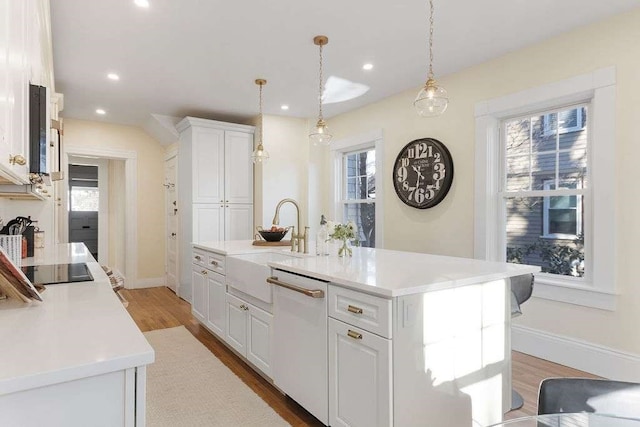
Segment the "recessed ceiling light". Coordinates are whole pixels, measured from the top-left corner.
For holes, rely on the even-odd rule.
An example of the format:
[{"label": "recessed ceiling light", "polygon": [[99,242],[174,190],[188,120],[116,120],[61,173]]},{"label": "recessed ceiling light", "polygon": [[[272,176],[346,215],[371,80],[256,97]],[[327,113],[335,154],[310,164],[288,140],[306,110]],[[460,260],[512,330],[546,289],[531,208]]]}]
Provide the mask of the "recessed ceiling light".
[{"label": "recessed ceiling light", "polygon": [[103,115],[107,114],[105,113],[107,112],[103,109],[97,109],[95,110],[96,114]]},{"label": "recessed ceiling light", "polygon": [[134,2],[137,6],[145,8],[148,8],[150,5],[148,0],[134,0]]},{"label": "recessed ceiling light", "polygon": [[373,68],[373,64],[369,63],[365,63],[367,64],[364,64],[362,68],[364,69],[362,70],[372,70]]},{"label": "recessed ceiling light", "polygon": [[287,105],[281,105],[281,109],[284,110],[289,110],[289,106]]},{"label": "recessed ceiling light", "polygon": [[118,74],[113,73],[109,73],[107,76],[109,80],[118,81],[120,79]]}]

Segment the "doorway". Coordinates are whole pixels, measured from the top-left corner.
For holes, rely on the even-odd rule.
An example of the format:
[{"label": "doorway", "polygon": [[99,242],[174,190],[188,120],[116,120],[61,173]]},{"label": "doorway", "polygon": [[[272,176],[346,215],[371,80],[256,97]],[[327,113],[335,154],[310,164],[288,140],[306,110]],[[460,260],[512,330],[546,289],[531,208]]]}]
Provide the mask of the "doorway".
[{"label": "doorway", "polygon": [[68,242],[83,242],[94,258],[103,264],[108,264],[109,249],[108,234],[108,206],[109,202],[108,185],[108,162],[104,159],[80,157],[73,156],[69,158],[68,171]]}]

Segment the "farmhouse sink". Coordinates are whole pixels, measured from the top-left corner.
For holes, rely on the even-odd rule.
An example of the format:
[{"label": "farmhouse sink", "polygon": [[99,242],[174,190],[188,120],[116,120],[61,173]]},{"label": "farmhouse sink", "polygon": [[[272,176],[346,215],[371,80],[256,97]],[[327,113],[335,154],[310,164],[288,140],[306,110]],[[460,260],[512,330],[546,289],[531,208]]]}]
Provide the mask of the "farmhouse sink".
[{"label": "farmhouse sink", "polygon": [[283,252],[264,252],[227,256],[225,263],[226,275],[226,284],[231,287],[261,300],[267,303],[272,303],[272,293],[271,286],[265,281],[271,274],[271,270],[267,263],[270,262],[277,262],[299,257],[290,253]]}]

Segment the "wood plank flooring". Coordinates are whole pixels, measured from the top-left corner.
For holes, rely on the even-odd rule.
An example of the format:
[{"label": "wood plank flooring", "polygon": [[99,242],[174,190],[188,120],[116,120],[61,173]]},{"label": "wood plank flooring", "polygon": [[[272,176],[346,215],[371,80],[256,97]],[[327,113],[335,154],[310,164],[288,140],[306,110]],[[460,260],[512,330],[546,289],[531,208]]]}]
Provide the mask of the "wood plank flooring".
[{"label": "wood plank flooring", "polygon": [[[143,332],[183,325],[236,375],[288,422],[294,426],[323,426],[320,422],[295,402],[282,394],[200,324],[191,314],[191,306],[165,287],[131,290],[123,290],[122,294],[129,302],[128,311],[138,326]],[[505,415],[505,420],[535,414],[537,410],[537,392],[540,381],[545,378],[566,376],[579,377],[594,377],[593,375],[517,352],[513,352],[513,386],[524,397],[525,405],[520,410],[512,411]]]}]

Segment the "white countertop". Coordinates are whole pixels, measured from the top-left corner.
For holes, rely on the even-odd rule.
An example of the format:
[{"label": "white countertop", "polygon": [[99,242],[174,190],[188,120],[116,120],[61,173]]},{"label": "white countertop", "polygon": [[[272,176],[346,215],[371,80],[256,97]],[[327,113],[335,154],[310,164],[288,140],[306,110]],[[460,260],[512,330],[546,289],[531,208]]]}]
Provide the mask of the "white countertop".
[{"label": "white countertop", "polygon": [[251,245],[251,240],[241,241],[209,242],[193,243],[195,247],[216,252],[225,255],[233,255],[265,251],[286,251],[297,256],[287,260],[267,263],[271,267],[309,276],[387,298],[474,284],[526,274],[539,272],[541,268],[534,266],[477,260],[473,259],[388,250],[353,247],[353,257],[338,257],[334,254],[322,257],[291,253],[290,248],[273,246],[267,247]]},{"label": "white countertop", "polygon": [[0,301],[0,395],[149,364],[154,361],[154,351],[147,341],[113,291],[107,276],[82,243],[60,244],[36,253],[35,257],[23,259],[22,266],[62,263],[86,262],[94,278],[93,282],[48,285],[42,294],[43,302],[36,301],[26,304],[10,299]]}]

